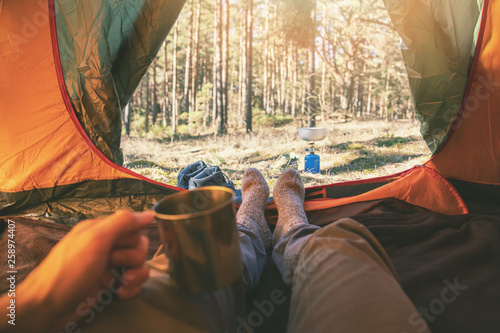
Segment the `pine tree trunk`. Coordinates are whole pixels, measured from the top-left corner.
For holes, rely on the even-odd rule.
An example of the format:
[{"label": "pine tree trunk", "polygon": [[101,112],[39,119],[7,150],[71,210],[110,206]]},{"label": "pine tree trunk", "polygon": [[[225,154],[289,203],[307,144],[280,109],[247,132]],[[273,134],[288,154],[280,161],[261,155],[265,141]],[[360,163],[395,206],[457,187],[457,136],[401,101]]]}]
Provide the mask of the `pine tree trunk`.
[{"label": "pine tree trunk", "polygon": [[301,107],[301,117],[306,114],[307,110],[307,89],[308,81],[306,78],[302,83],[302,88]]},{"label": "pine tree trunk", "polygon": [[283,108],[283,68],[282,49],[279,49],[278,52],[281,52],[281,54],[278,54],[278,60],[276,64],[277,90],[276,88],[277,96],[277,100],[278,108],[281,112],[282,114]]},{"label": "pine tree trunk", "polygon": [[193,43],[193,58],[192,56],[193,63],[191,85],[191,106],[193,111],[197,111],[197,96],[199,84],[198,76],[199,48],[199,44],[200,22],[201,4],[201,0],[197,0],[196,5],[196,12],[194,22],[194,29],[193,27],[194,32]]},{"label": "pine tree trunk", "polygon": [[297,99],[297,86],[298,64],[298,60],[297,62],[298,55],[298,51],[296,45],[292,45],[292,67],[293,71],[292,78],[292,95],[291,110],[291,114],[294,119],[296,117]]},{"label": "pine tree trunk", "polygon": [[214,48],[213,55],[213,87],[212,110],[212,125],[215,125],[215,123],[218,119],[218,105],[219,101],[218,94],[218,90],[217,88],[219,79],[218,74],[218,57],[219,53],[218,49],[219,45],[218,43],[219,27],[218,28],[219,20],[218,22],[219,16],[219,0],[214,0],[214,32],[213,43],[214,41],[213,50]]},{"label": "pine tree trunk", "polygon": [[363,113],[364,103],[363,97],[364,91],[364,84],[363,80],[364,76],[365,75],[361,74],[358,79],[358,91],[357,96],[358,94],[357,101],[357,112],[359,113],[356,115],[360,118]]},{"label": "pine tree trunk", "polygon": [[356,118],[358,101],[357,88],[358,87],[357,82],[358,80],[354,76],[352,87],[353,87],[352,92],[352,101],[349,108],[351,116],[352,114],[354,118],[355,116]]},{"label": "pine tree trunk", "polygon": [[407,101],[407,113],[406,118],[409,119],[413,119],[414,112],[413,112],[412,108],[413,106],[411,98],[408,98]]},{"label": "pine tree trunk", "polygon": [[240,39],[239,62],[239,69],[238,78],[239,82],[238,91],[238,126],[242,127],[244,122],[243,109],[244,109],[243,102],[244,87],[245,77],[245,57],[244,53],[245,45],[244,40],[245,42],[244,34],[245,36],[244,29],[245,31],[246,22],[244,13],[242,10],[240,17]]},{"label": "pine tree trunk", "polygon": [[389,106],[389,96],[390,78],[390,74],[389,70],[387,70],[387,74],[385,90],[384,99],[384,107],[385,117],[386,121],[388,121],[390,117]]},{"label": "pine tree trunk", "polygon": [[223,24],[224,28],[223,49],[222,47],[223,52],[222,59],[223,59],[222,66],[222,75],[223,83],[222,81],[223,111],[223,133],[226,134],[228,126],[228,118],[229,100],[228,96],[229,84],[229,35],[230,13],[230,7],[229,0],[225,0],[223,8]]},{"label": "pine tree trunk", "polygon": [[329,97],[330,103],[329,101],[330,107],[329,111],[333,114],[334,113],[336,109],[335,100],[336,89],[335,88],[334,79],[330,74],[329,83],[329,91],[330,99]]},{"label": "pine tree trunk", "polygon": [[222,57],[223,49],[222,45],[223,37],[223,11],[222,6],[223,0],[216,0],[216,13],[214,22],[217,33],[215,40],[216,46],[215,50],[216,56],[216,77],[217,79],[215,83],[216,89],[216,93],[217,107],[216,111],[217,117],[217,134],[221,136],[224,132],[224,105],[223,88],[222,65],[223,60]]},{"label": "pine tree trunk", "polygon": [[253,40],[253,0],[247,0],[247,12],[246,43],[246,57],[247,61],[246,66],[246,125],[246,132],[248,133],[252,131],[252,62]]},{"label": "pine tree trunk", "polygon": [[354,92],[355,79],[354,75],[350,74],[349,75],[349,80],[346,79],[347,85],[348,86],[344,89],[347,95],[346,97],[347,107],[346,111],[349,113],[352,113],[353,102]]},{"label": "pine tree trunk", "polygon": [[286,60],[286,64],[287,80],[285,88],[285,112],[286,114],[290,114],[291,110],[291,91],[293,83],[293,48],[292,43],[289,43],[287,47],[285,56]]},{"label": "pine tree trunk", "polygon": [[[315,68],[315,33],[312,39],[311,37],[310,45],[308,49],[308,74],[307,101],[307,121],[308,127],[315,127],[316,125],[315,115],[317,107],[315,92],[315,75],[316,77]],[[311,19],[314,25],[315,24],[316,16],[316,1],[314,1],[313,7],[311,11]]]},{"label": "pine tree trunk", "polygon": [[371,103],[372,105],[372,91],[373,79],[372,75],[370,75],[369,80],[368,90],[367,105],[366,113],[369,114],[371,114],[372,108]]},{"label": "pine tree trunk", "polygon": [[315,58],[313,46],[308,49],[308,74],[307,91],[306,95],[307,95],[306,103],[307,115],[307,121],[308,127],[316,127],[315,115],[316,109],[315,111],[316,103],[315,105],[316,98],[314,93],[315,91],[315,67],[314,69]]},{"label": "pine tree trunk", "polygon": [[[276,39],[273,35],[270,53],[270,66],[269,70],[271,74],[271,85],[268,98],[269,108],[268,113],[275,115],[276,111],[275,99],[276,85],[276,62],[277,64],[276,57]],[[277,24],[277,13],[273,11],[273,27],[275,31]]]},{"label": "pine tree trunk", "polygon": [[153,66],[152,85],[152,89],[151,93],[152,97],[152,104],[151,108],[152,116],[152,125],[155,125],[157,116],[157,84],[156,80],[157,72],[157,56],[153,61]]},{"label": "pine tree trunk", "polygon": [[385,93],[382,91],[380,91],[378,98],[378,108],[376,111],[377,116],[381,119],[384,118],[384,111],[385,113],[384,106],[384,99]]},{"label": "pine tree trunk", "polygon": [[[276,75],[277,81],[276,89],[277,107],[280,111],[281,109],[282,102],[281,89],[281,62],[279,59],[278,62],[275,67],[276,71]],[[280,57],[279,57],[280,59],[282,58]]]},{"label": "pine tree trunk", "polygon": [[282,51],[281,71],[280,69],[281,77],[281,96],[280,107],[283,115],[284,114],[285,114],[286,107],[285,103],[286,97],[286,92],[287,70],[287,47],[288,46],[284,45]]},{"label": "pine tree trunk", "polygon": [[130,134],[130,126],[132,118],[132,110],[131,103],[130,103],[126,105],[122,112],[122,119],[125,129],[126,136],[129,136]]},{"label": "pine tree trunk", "polygon": [[[205,91],[205,102],[203,106],[202,113],[202,124],[205,129],[208,125],[208,119],[210,102],[210,93],[207,88]],[[209,55],[207,53],[206,57],[202,58],[201,59],[201,66],[203,75],[202,78],[202,85],[206,84],[209,80],[208,79],[208,74],[209,58],[208,60]]]},{"label": "pine tree trunk", "polygon": [[164,70],[163,74],[164,86],[164,96],[162,106],[162,121],[163,127],[166,127],[168,123],[168,56],[167,41],[165,40],[163,49],[164,61]]},{"label": "pine tree trunk", "polygon": [[177,101],[176,91],[177,87],[177,54],[178,32],[178,23],[176,22],[174,29],[173,46],[172,69],[172,114],[171,119],[172,135],[176,135],[177,131]]},{"label": "pine tree trunk", "polygon": [[185,68],[184,75],[184,93],[183,98],[184,100],[183,113],[188,113],[188,126],[191,126],[190,117],[191,115],[189,105],[190,100],[189,96],[190,88],[190,83],[191,73],[190,75],[192,53],[193,33],[193,19],[194,11],[193,9],[194,1],[192,0],[190,2],[189,10],[188,33],[187,39],[186,54]]},{"label": "pine tree trunk", "polygon": [[146,91],[145,96],[146,94],[145,119],[145,133],[147,134],[149,131],[149,117],[151,108],[150,97],[150,92],[151,90],[150,85],[151,85],[150,81],[150,77],[149,70],[145,76],[146,82]]},{"label": "pine tree trunk", "polygon": [[326,108],[326,65],[323,61],[322,63],[322,70],[321,89],[321,98],[320,105],[322,121],[325,121],[325,118],[324,111]]},{"label": "pine tree trunk", "polygon": [[263,89],[263,108],[266,114],[269,113],[269,72],[268,74],[269,68],[269,37],[270,39],[269,26],[270,8],[269,1],[271,0],[266,0],[266,9],[267,13],[265,21],[265,29],[264,54],[264,66]]},{"label": "pine tree trunk", "polygon": [[[322,65],[321,70],[322,68],[321,93],[321,100],[320,104],[322,121],[324,122],[325,121],[325,117],[324,110],[327,109],[326,96],[326,71],[327,73],[326,67],[326,63],[322,60]],[[328,20],[328,12],[327,3],[326,1],[324,5],[323,24],[323,28],[326,32]],[[326,38],[323,38],[323,52],[325,52],[326,48]]]},{"label": "pine tree trunk", "polygon": [[141,81],[141,82],[139,90],[139,105],[142,110],[145,110],[146,107],[145,104],[147,100],[147,98],[145,98],[145,90],[148,88],[146,87],[147,81],[147,71]]}]

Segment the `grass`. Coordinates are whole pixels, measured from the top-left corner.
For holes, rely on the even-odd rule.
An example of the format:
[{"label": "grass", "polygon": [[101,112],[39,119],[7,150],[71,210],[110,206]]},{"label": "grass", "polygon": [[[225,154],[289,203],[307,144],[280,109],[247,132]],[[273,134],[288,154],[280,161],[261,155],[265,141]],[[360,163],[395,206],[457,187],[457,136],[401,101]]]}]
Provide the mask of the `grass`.
[{"label": "grass", "polygon": [[408,141],[409,140],[403,137],[395,137],[392,135],[386,135],[385,137],[379,138],[377,140],[377,145],[380,147],[391,147],[395,145],[403,145],[407,143]]},{"label": "grass", "polygon": [[329,128],[326,139],[315,143],[316,152],[321,157],[321,174],[304,173],[304,157],[308,143],[299,139],[297,131],[298,123],[286,123],[279,127],[266,127],[262,126],[255,128],[253,133],[236,132],[220,137],[209,135],[202,135],[194,137],[183,136],[182,139],[123,137],[122,144],[125,160],[125,166],[140,174],[161,182],[176,185],[177,174],[187,165],[198,160],[220,167],[239,188],[243,174],[248,167],[255,167],[261,171],[272,188],[281,172],[297,158],[297,166],[302,175],[306,186],[377,177],[391,174],[408,169],[417,164],[422,164],[428,160],[430,153],[419,133],[419,125],[406,119],[395,122],[376,121],[372,120],[358,122],[317,124]]}]

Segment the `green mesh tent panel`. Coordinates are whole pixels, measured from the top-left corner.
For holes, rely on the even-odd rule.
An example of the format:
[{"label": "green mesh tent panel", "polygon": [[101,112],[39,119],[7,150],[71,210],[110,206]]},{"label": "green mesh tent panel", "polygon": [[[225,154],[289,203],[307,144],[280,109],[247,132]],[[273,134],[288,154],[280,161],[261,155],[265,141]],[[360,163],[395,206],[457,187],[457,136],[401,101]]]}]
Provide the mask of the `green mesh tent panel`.
[{"label": "green mesh tent panel", "polygon": [[118,164],[122,164],[123,160],[120,148],[121,130],[121,112],[128,102],[148,67],[154,59],[158,51],[182,9],[185,0],[125,0],[121,1],[111,0],[78,1],[72,0],[56,0],[55,5],[58,42],[66,86],[77,117],[92,141],[108,158]]},{"label": "green mesh tent panel", "polygon": [[445,0],[441,1],[399,0],[383,0],[386,6],[393,23],[402,39],[402,52],[409,78],[410,87],[418,119],[421,123],[421,132],[430,150],[435,153],[446,140],[458,114],[469,76],[469,70],[472,63],[483,0]]}]

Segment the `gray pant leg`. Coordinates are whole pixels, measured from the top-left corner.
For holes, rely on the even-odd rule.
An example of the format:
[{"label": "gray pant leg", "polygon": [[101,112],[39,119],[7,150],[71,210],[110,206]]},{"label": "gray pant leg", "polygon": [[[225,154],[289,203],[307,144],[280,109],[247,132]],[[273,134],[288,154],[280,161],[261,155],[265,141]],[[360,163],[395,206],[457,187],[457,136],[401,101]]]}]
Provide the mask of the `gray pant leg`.
[{"label": "gray pant leg", "polygon": [[243,268],[243,279],[246,291],[249,291],[255,288],[259,283],[266,261],[266,253],[264,244],[260,237],[259,237],[254,233],[242,226],[238,225],[240,246],[242,256]]},{"label": "gray pant leg", "polygon": [[429,332],[422,318],[402,289],[398,281],[397,276],[388,256],[375,238],[365,227],[351,219],[343,219],[321,229],[313,226],[300,226],[293,229],[275,247],[273,257],[285,281],[292,286],[291,306],[287,332],[333,332],[348,333],[379,332],[390,333]]},{"label": "gray pant leg", "polygon": [[272,253],[273,261],[281,274],[284,282],[290,287],[292,286],[294,271],[296,264],[296,260],[300,254],[300,250],[309,239],[313,233],[320,229],[317,225],[303,224],[293,228],[280,239],[275,246]]}]

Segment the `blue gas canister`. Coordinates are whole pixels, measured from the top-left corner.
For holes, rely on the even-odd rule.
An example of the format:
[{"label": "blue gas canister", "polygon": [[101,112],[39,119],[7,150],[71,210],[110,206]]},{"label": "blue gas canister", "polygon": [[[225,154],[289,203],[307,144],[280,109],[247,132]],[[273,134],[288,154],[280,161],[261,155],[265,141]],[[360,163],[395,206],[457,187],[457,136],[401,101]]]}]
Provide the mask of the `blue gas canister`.
[{"label": "blue gas canister", "polygon": [[320,173],[320,159],[319,155],[314,154],[313,150],[307,149],[305,150],[310,153],[305,156],[305,169],[304,167],[305,172],[309,172],[315,174]]}]

